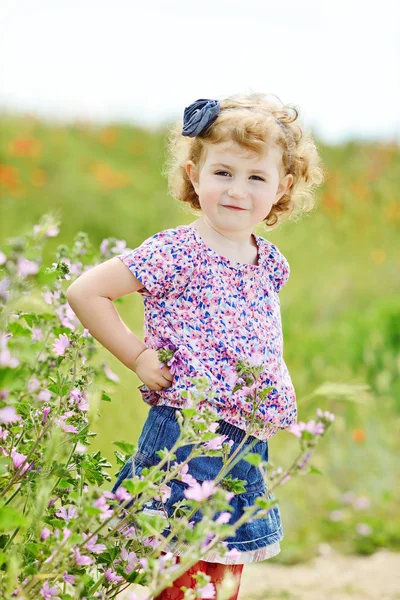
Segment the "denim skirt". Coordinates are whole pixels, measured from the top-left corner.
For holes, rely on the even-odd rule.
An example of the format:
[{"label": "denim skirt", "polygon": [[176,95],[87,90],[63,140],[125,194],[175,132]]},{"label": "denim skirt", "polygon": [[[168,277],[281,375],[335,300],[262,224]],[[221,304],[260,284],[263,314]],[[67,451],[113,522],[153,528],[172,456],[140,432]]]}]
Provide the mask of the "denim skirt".
[{"label": "denim skirt", "polygon": [[[133,473],[140,475],[143,468],[155,465],[161,460],[155,452],[165,448],[171,449],[179,436],[180,430],[175,414],[177,408],[163,405],[161,406],[151,406],[138,441],[138,449],[134,456],[127,461],[119,473],[112,491],[115,492],[124,479],[132,477]],[[224,540],[228,550],[235,549],[240,552],[254,551],[284,539],[279,508],[276,503],[264,517],[243,524],[236,530],[235,535]],[[256,498],[266,493],[266,485],[259,469],[242,459],[228,473],[232,478],[244,480],[245,492],[233,496],[229,503],[233,509],[229,525],[233,525],[243,515],[244,507],[253,505]],[[206,480],[214,480],[223,466],[222,457],[210,457],[206,455],[192,459],[188,462],[189,472],[200,484]],[[153,499],[144,505],[144,511],[155,515],[164,508],[170,518],[173,514],[175,501],[185,501],[184,491],[189,487],[186,483],[173,479],[168,484],[171,489],[171,494],[164,504]],[[234,442],[231,448],[231,454],[235,451],[245,436],[245,431],[223,420],[219,420],[219,426],[215,433],[226,436]],[[264,461],[268,462],[268,441],[262,441],[250,435],[240,452],[244,451],[248,445],[252,446],[250,452],[259,453]],[[175,451],[176,461],[181,462],[187,458],[194,445],[185,445]],[[190,519],[196,523],[204,517],[199,509]],[[271,491],[266,497],[275,500],[275,495]],[[170,534],[167,527],[162,533],[166,538]],[[219,512],[214,518],[218,518]]]}]

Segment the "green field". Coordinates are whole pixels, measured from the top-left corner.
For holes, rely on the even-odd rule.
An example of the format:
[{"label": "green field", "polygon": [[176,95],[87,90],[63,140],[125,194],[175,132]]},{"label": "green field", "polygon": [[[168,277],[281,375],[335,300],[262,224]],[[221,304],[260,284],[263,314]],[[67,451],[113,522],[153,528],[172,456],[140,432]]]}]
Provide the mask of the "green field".
[{"label": "green field", "polygon": [[[335,413],[336,419],[327,438],[319,445],[313,464],[325,474],[296,478],[277,490],[284,527],[283,551],[276,559],[290,563],[313,556],[320,542],[331,543],[344,552],[371,553],[379,547],[400,549],[399,464],[400,436],[400,294],[399,225],[400,153],[398,145],[354,141],[338,146],[319,145],[329,177],[318,192],[316,210],[296,223],[287,223],[270,232],[261,227],[255,232],[276,243],[291,265],[291,279],[280,295],[284,336],[284,356],[297,391],[299,420],[313,419],[317,407]],[[124,124],[111,124],[106,127],[83,122],[67,125],[47,123],[31,116],[5,115],[1,117],[2,136],[0,141],[1,239],[27,231],[43,214],[57,209],[61,217],[61,235],[49,241],[45,257],[50,265],[57,244],[69,244],[78,231],[86,231],[96,248],[106,236],[124,240],[132,248],[157,231],[193,221],[195,217],[167,194],[167,183],[160,173],[164,162],[165,131],[151,132]],[[113,403],[102,403],[96,427],[98,435],[94,444],[113,462],[114,440],[136,441],[148,410],[137,389],[140,380],[103,348],[101,356],[121,378],[121,385],[108,387]],[[297,438],[283,431],[270,440],[270,458],[276,465],[286,466],[297,451]],[[140,295],[129,296],[116,304],[122,317],[137,335],[143,336],[143,309]],[[343,494],[350,491],[362,499],[353,506],[342,502]],[[329,383],[331,392],[315,395],[314,390]],[[355,386],[369,386],[369,392]]]}]

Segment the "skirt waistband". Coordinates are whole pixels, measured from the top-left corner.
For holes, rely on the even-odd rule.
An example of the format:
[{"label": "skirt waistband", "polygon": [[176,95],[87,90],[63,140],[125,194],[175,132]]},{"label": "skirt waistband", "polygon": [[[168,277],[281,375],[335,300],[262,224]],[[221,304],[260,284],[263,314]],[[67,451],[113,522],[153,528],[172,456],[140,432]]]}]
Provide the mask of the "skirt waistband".
[{"label": "skirt waistband", "polygon": [[[220,424],[216,432],[220,435],[226,435],[230,439],[237,443],[240,443],[246,435],[245,431],[229,423],[222,419],[215,419]],[[176,409],[182,411],[182,409],[177,407],[173,407],[166,405],[153,405],[150,410],[156,410],[158,414],[167,416],[168,415],[172,418],[176,419],[175,413]],[[246,444],[254,443],[253,444],[259,443],[268,446],[268,440],[263,441],[251,435],[247,439]]]}]

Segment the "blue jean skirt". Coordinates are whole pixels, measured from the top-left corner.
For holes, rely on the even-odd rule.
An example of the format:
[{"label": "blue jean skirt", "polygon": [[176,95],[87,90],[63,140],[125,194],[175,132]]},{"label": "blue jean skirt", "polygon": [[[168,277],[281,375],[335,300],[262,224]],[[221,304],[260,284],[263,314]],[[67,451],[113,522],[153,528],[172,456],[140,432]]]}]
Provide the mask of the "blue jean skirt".
[{"label": "blue jean skirt", "polygon": [[[138,449],[134,456],[127,461],[119,473],[112,491],[115,492],[124,479],[132,477],[134,471],[136,475],[140,475],[143,468],[155,465],[161,460],[155,451],[165,448],[171,449],[179,436],[180,430],[175,414],[177,408],[164,405],[160,406],[151,406],[138,441]],[[236,530],[235,535],[224,540],[228,550],[235,549],[242,553],[256,550],[275,544],[284,538],[279,508],[276,503],[268,512],[266,516],[243,524]],[[244,507],[253,505],[257,497],[265,495],[266,489],[265,482],[259,469],[242,459],[228,473],[234,479],[244,480],[245,492],[233,496],[229,503],[234,510],[228,524],[233,525],[242,516]],[[223,461],[221,457],[204,456],[191,459],[188,463],[189,473],[200,483],[206,480],[214,480],[223,466]],[[164,504],[153,499],[145,505],[146,512],[161,511],[163,506],[170,518],[174,511],[173,505],[178,501],[185,501],[184,492],[188,487],[186,483],[173,479],[167,484],[172,487],[170,496]],[[221,419],[216,433],[223,435],[234,442],[231,449],[231,453],[235,451],[245,435],[245,431]],[[264,461],[268,461],[268,442],[249,436],[240,452],[244,451],[248,445],[252,445],[251,452],[260,454]],[[185,460],[191,452],[193,445],[179,447],[175,452],[177,463]],[[202,519],[203,515],[200,510],[190,518],[196,523]],[[170,531],[167,527],[162,533],[166,537]],[[266,497],[276,499],[272,492]]]}]

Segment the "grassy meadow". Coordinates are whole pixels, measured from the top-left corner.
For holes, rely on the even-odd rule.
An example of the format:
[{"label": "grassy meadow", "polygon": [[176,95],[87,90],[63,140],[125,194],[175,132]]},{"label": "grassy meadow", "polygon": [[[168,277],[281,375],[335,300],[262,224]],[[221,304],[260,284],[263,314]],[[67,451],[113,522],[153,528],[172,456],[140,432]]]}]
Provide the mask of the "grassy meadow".
[{"label": "grassy meadow", "polygon": [[[318,190],[316,210],[296,223],[289,222],[270,232],[261,226],[255,232],[276,243],[291,265],[291,278],[280,294],[284,337],[284,356],[297,391],[299,422],[314,418],[316,407],[335,413],[336,420],[327,438],[319,445],[312,463],[324,474],[294,478],[277,490],[285,534],[281,553],[274,560],[292,564],[313,557],[320,544],[332,544],[343,552],[373,553],[379,546],[400,550],[399,460],[400,440],[400,290],[399,227],[400,151],[397,144],[354,141],[336,146],[319,145],[329,175],[324,185]],[[149,131],[122,123],[102,126],[80,121],[69,125],[45,122],[32,116],[3,114],[1,118],[0,161],[1,211],[0,238],[18,235],[31,228],[44,213],[58,209],[61,219],[61,233],[47,245],[46,259],[50,265],[57,244],[69,244],[78,231],[86,231],[96,248],[106,236],[124,240],[132,248],[157,231],[193,221],[196,216],[167,195],[167,182],[160,173],[164,162],[165,130]],[[102,402],[95,428],[98,434],[94,443],[115,465],[113,440],[136,441],[148,411],[138,392],[139,379],[103,348],[98,359],[107,362],[120,377],[120,385],[108,384],[111,403]],[[298,439],[284,430],[270,440],[270,461],[285,468],[297,452]],[[121,316],[138,336],[143,336],[143,309],[140,295],[132,295],[116,302]]]}]

